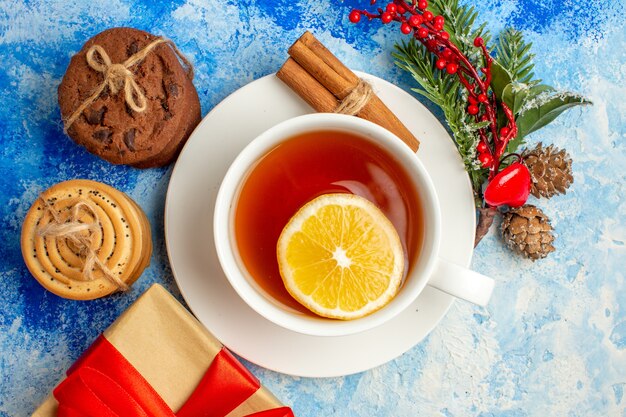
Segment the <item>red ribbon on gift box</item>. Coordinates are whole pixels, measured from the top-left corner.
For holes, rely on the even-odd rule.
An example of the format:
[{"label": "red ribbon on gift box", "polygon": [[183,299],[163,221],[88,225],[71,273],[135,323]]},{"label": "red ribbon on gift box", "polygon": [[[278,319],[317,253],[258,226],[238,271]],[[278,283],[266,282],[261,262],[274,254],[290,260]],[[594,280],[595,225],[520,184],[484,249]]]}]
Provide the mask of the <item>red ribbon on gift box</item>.
[{"label": "red ribbon on gift box", "polygon": [[[222,349],[213,360],[197,387],[180,410],[175,414],[154,389],[132,365],[104,336],[100,336],[92,345],[67,372],[67,378],[56,387],[53,393],[59,404],[58,417],[224,417],[260,388],[260,382],[226,349]],[[247,417],[295,417],[288,406],[251,414]]]}]

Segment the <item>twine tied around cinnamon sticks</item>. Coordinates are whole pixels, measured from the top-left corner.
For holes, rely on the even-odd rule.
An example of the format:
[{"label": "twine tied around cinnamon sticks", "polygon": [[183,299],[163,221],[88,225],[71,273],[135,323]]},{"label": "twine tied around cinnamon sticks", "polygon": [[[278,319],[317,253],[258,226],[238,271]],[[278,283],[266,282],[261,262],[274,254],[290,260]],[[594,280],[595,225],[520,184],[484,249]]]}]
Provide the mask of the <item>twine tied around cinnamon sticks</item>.
[{"label": "twine tied around cinnamon sticks", "polygon": [[351,114],[378,124],[395,134],[409,146],[413,151],[417,151],[419,147],[419,141],[387,106],[380,99],[367,84],[349,69],[320,42],[308,30],[289,48],[288,52],[290,56],[275,75],[288,86],[318,112],[339,113]]},{"label": "twine tied around cinnamon sticks", "polygon": [[134,73],[129,69],[141,62],[160,44],[168,44],[186,67],[188,77],[193,78],[193,66],[171,40],[160,36],[145,47],[128,58],[124,62],[113,64],[108,54],[101,46],[96,44],[91,46],[86,53],[86,60],[89,67],[103,74],[104,79],[87,99],[65,120],[64,127],[65,134],[78,118],[104,91],[107,87],[113,96],[123,89],[126,104],[134,111],[141,113],[147,109],[147,100],[144,93],[134,79]]},{"label": "twine tied around cinnamon sticks", "polygon": [[365,81],[360,78],[357,84],[339,104],[333,113],[352,115],[356,115],[366,106],[373,94],[374,94],[370,85]]},{"label": "twine tied around cinnamon sticks", "polygon": [[[72,242],[81,257],[84,258],[84,262],[81,273],[85,281],[90,281],[94,279],[93,272],[95,268],[100,269],[105,277],[122,291],[126,291],[129,287],[104,264],[99,258],[97,253],[92,247],[94,243],[95,231],[99,226],[99,218],[95,209],[89,204],[83,201],[76,201],[70,208],[70,214],[66,221],[63,221],[54,208],[43,197],[39,197],[45,209],[53,219],[44,226],[37,229],[37,234],[41,237],[50,237],[54,239],[66,239]],[[92,223],[85,223],[80,221],[81,210],[93,217]]]}]

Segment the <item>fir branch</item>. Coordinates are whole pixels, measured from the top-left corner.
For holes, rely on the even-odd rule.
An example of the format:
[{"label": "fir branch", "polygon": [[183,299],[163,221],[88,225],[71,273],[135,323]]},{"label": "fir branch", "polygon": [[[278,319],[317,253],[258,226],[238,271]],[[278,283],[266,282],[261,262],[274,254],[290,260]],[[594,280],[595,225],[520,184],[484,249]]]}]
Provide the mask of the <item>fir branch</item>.
[{"label": "fir branch", "polygon": [[[435,55],[428,51],[422,44],[412,39],[395,47],[397,51],[394,55],[397,65],[411,74],[420,87],[412,90],[431,101],[442,109],[448,125],[472,182],[477,201],[481,200],[482,186],[489,176],[488,171],[482,168],[477,160],[476,146],[489,123],[478,122],[467,113],[465,104],[458,104],[467,102],[467,93],[455,75],[451,75],[444,71],[435,70]],[[498,59],[492,68],[493,76],[490,87],[500,101],[504,90],[509,84],[531,89],[541,81],[534,78],[531,49],[532,45],[524,41],[522,33],[513,29],[508,29],[501,34],[494,48]],[[444,28],[450,36],[450,41],[478,68],[486,68],[486,57],[474,44],[474,39],[481,37],[487,45],[492,37],[485,28],[487,23],[477,24],[478,14],[472,6],[459,4],[459,0],[430,0],[429,7],[433,14],[443,16],[445,20]],[[503,113],[498,112],[498,127],[506,126],[509,122]],[[512,144],[519,145],[519,140]],[[510,94],[515,100],[515,94]]]},{"label": "fir branch", "polygon": [[[414,88],[414,92],[423,96],[441,108],[472,183],[478,207],[482,204],[482,185],[488,179],[489,171],[481,167],[477,159],[476,145],[479,141],[479,130],[484,128],[489,124],[482,122],[478,123],[467,113],[465,105],[458,105],[467,101],[467,94],[463,86],[458,80],[456,75],[451,75],[444,71],[435,70],[436,57],[417,41],[413,40],[396,45],[397,52],[393,54],[399,67],[411,74],[420,87]],[[430,0],[429,9],[436,15],[442,15],[445,20],[444,29],[449,33],[451,42],[479,68],[485,67],[485,59],[480,50],[474,46],[474,38],[481,37],[489,45],[491,37],[486,28],[486,22],[476,26],[478,14],[472,6],[460,5],[458,0]]]},{"label": "fir branch", "polygon": [[473,40],[477,37],[482,37],[487,44],[490,44],[491,36],[485,29],[487,23],[483,23],[475,29],[474,26],[478,15],[473,6],[459,5],[459,0],[436,0],[430,2],[429,9],[436,15],[442,15],[445,19],[444,29],[450,34],[451,41],[469,58],[473,61],[483,63],[483,58],[478,49],[473,44]]},{"label": "fir branch", "polygon": [[459,106],[459,102],[464,93],[464,88],[457,80],[455,75],[451,75],[443,71],[435,70],[434,61],[435,57],[416,41],[412,40],[396,45],[397,52],[393,54],[398,66],[412,75],[420,87],[412,89],[415,93],[420,94],[441,108],[451,132],[466,169],[470,177],[478,206],[482,204],[482,197],[480,193],[482,185],[488,176],[488,170],[482,168],[476,158],[476,146],[479,140],[477,131],[489,124],[484,122],[476,123],[473,119],[465,110],[465,106]]},{"label": "fir branch", "polygon": [[540,83],[541,79],[534,79],[535,75],[533,71],[534,67],[533,61],[534,55],[530,51],[533,43],[526,43],[521,32],[511,28],[507,28],[500,36],[495,51],[497,59],[501,66],[509,72],[512,82],[526,84],[532,86]]},{"label": "fir branch", "polygon": [[514,152],[523,142],[526,135],[548,124],[566,109],[590,103],[579,95],[555,93],[551,86],[539,85],[540,80],[534,79],[532,45],[525,42],[521,32],[509,28],[500,34],[497,45],[490,44],[491,37],[484,23],[476,25],[478,14],[472,6],[459,5],[459,0],[429,0],[428,4],[414,0],[394,0],[375,12],[353,9],[349,17],[351,22],[358,23],[364,15],[368,20],[379,19],[385,24],[394,21],[400,24],[400,32],[411,35],[410,41],[397,44],[394,56],[396,65],[411,74],[419,86],[412,91],[423,96],[441,108],[472,184],[476,205],[481,215],[475,243],[478,243],[493,221],[496,209],[502,202],[492,200],[483,202],[483,186],[498,176],[511,161],[507,152]]}]

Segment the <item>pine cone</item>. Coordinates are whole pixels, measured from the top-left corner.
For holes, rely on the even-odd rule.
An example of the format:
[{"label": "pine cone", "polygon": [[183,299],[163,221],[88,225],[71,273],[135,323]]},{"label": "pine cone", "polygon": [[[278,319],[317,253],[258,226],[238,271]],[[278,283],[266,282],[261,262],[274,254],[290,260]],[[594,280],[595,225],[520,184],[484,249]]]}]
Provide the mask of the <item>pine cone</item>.
[{"label": "pine cone", "polygon": [[544,258],[551,252],[556,251],[552,244],[554,237],[552,233],[553,229],[547,216],[538,208],[532,205],[525,205],[511,210],[503,214],[502,229],[503,238],[506,244],[513,250],[533,260]]},{"label": "pine cone", "polygon": [[556,194],[564,194],[573,181],[572,170],[571,166],[572,160],[565,150],[560,150],[551,145],[544,149],[541,142],[532,150],[527,150],[523,153],[524,161],[528,168],[531,174],[532,183],[531,192],[533,196],[537,198],[541,197],[550,198]]}]

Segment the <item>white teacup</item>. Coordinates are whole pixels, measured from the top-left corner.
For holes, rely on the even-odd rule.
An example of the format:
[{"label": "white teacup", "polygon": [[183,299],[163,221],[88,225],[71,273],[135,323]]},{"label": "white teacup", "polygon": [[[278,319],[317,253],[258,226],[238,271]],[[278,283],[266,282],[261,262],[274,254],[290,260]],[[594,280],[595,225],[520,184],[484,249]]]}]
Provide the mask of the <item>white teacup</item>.
[{"label": "white teacup", "polygon": [[[214,215],[214,236],[218,257],[225,274],[233,288],[246,303],[262,316],[280,326],[301,333],[320,336],[338,336],[356,333],[376,327],[396,316],[415,301],[426,285],[430,285],[456,297],[481,305],[486,305],[492,293],[495,282],[490,278],[444,260],[440,257],[441,211],[434,186],[428,173],[414,152],[394,134],[371,122],[352,116],[324,113],[318,113],[296,117],[276,125],[258,136],[243,149],[231,165],[223,180],[217,196]],[[240,257],[234,231],[234,216],[238,195],[246,176],[257,161],[282,142],[303,133],[329,130],[346,131],[379,145],[383,144],[396,161],[408,174],[412,180],[419,198],[425,224],[423,240],[420,252],[410,267],[409,272],[399,292],[386,306],[370,315],[355,320],[343,321],[303,314],[275,299],[259,286],[247,270]]]}]

